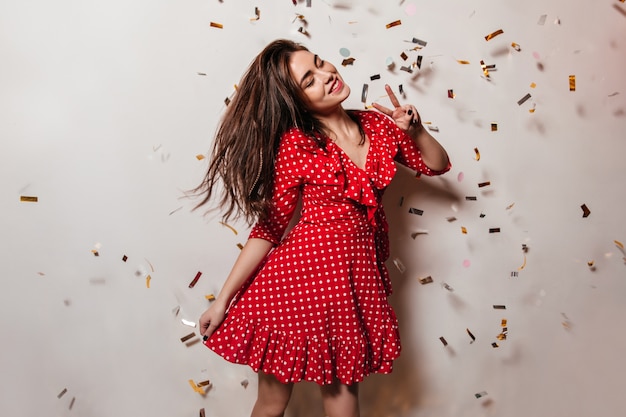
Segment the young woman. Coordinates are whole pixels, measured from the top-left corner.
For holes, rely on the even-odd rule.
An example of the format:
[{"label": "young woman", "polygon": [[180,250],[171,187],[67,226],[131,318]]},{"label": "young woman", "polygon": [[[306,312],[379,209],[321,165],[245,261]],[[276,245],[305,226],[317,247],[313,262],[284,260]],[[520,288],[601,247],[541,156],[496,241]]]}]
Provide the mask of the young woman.
[{"label": "young woman", "polygon": [[[383,193],[396,172],[395,160],[425,175],[440,175],[451,168],[446,151],[423,127],[415,106],[401,105],[390,88],[385,86],[394,109],[373,104],[378,111],[347,111],[341,106],[351,92],[334,66],[295,42],[280,39],[269,44],[251,63],[217,130],[207,174],[197,191],[203,195],[200,207],[217,195],[225,218],[242,217],[254,226],[217,298],[199,319],[206,345],[228,361],[248,365],[259,375],[258,397],[252,412],[253,417],[283,416],[294,383],[307,379],[320,385],[325,411],[329,417],[358,417],[358,383],[371,373],[389,373],[400,349],[397,319],[387,300],[392,288],[385,264],[389,254],[388,227],[381,203]],[[284,236],[300,198],[302,203],[299,222]]]}]

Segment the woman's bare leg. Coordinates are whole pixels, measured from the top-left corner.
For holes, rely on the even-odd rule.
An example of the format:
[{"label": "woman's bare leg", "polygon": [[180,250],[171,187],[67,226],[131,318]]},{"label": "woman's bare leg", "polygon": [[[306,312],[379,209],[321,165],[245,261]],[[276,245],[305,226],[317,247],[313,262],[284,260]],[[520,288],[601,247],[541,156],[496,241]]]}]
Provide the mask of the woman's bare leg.
[{"label": "woman's bare leg", "polygon": [[325,411],[328,417],[359,417],[358,388],[358,384],[354,384],[349,386],[336,382],[330,385],[325,385],[321,387],[321,392]]},{"label": "woman's bare leg", "polygon": [[289,401],[292,392],[293,384],[284,384],[278,381],[273,375],[268,375],[259,370],[258,375],[258,396],[252,412],[251,417],[282,417]]}]

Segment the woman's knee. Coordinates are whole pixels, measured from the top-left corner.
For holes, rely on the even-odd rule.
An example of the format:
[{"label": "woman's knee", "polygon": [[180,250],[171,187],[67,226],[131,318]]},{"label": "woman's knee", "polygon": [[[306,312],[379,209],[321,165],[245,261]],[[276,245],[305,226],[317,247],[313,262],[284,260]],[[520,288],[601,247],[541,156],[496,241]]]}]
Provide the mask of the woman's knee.
[{"label": "woman's knee", "polygon": [[358,389],[358,384],[347,385],[337,382],[320,387],[325,410],[328,417],[359,417],[359,412]]},{"label": "woman's knee", "polygon": [[282,417],[289,401],[294,384],[284,384],[277,380],[274,376],[259,372],[258,396],[253,410],[252,417]]}]

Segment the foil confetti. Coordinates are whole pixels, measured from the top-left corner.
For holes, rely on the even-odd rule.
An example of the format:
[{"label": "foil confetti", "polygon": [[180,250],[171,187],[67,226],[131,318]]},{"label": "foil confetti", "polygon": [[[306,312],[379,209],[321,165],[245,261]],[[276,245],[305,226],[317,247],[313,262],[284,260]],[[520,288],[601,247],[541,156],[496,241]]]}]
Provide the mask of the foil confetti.
[{"label": "foil confetti", "polygon": [[206,296],[205,294],[205,299],[209,301],[214,301],[216,298],[214,294],[207,294]]},{"label": "foil confetti", "polygon": [[191,288],[193,288],[195,286],[199,279],[202,274],[199,270],[194,278],[190,283],[188,287]]},{"label": "foil confetti", "polygon": [[492,185],[490,181],[485,181],[487,182],[482,182],[478,184],[478,187],[481,188]]},{"label": "foil confetti", "polygon": [[181,342],[185,342],[196,336],[195,332],[193,332],[186,335],[181,338],[180,337]]},{"label": "foil confetti", "polygon": [[409,213],[419,215],[423,215],[424,211],[416,208],[410,208],[409,211]]},{"label": "foil confetti", "polygon": [[411,42],[419,45],[423,47],[425,47],[427,44],[427,42],[419,39],[417,38],[413,38]]},{"label": "foil confetti", "polygon": [[386,24],[386,28],[389,29],[393,27],[401,25],[401,20],[397,20]]},{"label": "foil confetti", "polygon": [[491,123],[491,131],[494,132],[498,131],[498,124],[496,123]]},{"label": "foil confetti", "polygon": [[57,395],[57,399],[58,397],[59,399],[67,393],[67,388],[65,388]]},{"label": "foil confetti", "polygon": [[499,35],[503,33],[504,33],[502,29],[499,29],[494,32],[489,34],[490,35],[485,36],[485,40],[488,41],[489,41]]},{"label": "foil confetti", "polygon": [[589,216],[591,212],[590,211],[586,204],[582,204],[581,207],[581,208],[583,211],[583,218],[585,218]]},{"label": "foil confetti", "polygon": [[504,305],[493,305],[493,308],[496,309],[506,309],[506,306]]},{"label": "foil confetti", "polygon": [[351,65],[355,62],[355,58],[347,58],[343,60],[341,65],[345,67],[345,66],[350,65]]},{"label": "foil confetti", "polygon": [[476,339],[476,338],[469,329],[470,328],[466,328],[466,331],[471,339],[471,342],[469,343],[473,343]]},{"label": "foil confetti", "polygon": [[38,197],[34,196],[20,196],[20,201],[23,202],[38,202]]},{"label": "foil confetti", "polygon": [[569,91],[576,91],[576,79],[575,75],[570,75],[569,78]]},{"label": "foil confetti", "polygon": [[453,99],[455,98],[455,95],[452,89],[449,89],[447,93],[448,98]]},{"label": "foil confetti", "polygon": [[238,235],[238,233],[236,229],[228,224],[220,221],[219,224],[220,224],[225,227],[226,227],[232,231],[235,235]]},{"label": "foil confetti", "polygon": [[513,42],[511,45],[512,48],[518,52],[522,51],[521,50],[521,46],[518,44]]},{"label": "foil confetti", "polygon": [[490,228],[489,231],[489,233],[500,233],[501,229],[500,231],[500,228]]},{"label": "foil confetti", "polygon": [[424,285],[429,283],[433,283],[433,280],[431,276],[426,276],[428,277],[420,278],[419,280],[420,284]]},{"label": "foil confetti", "polygon": [[441,341],[444,346],[444,347],[448,345],[448,343],[444,337],[440,337],[439,340]]},{"label": "foil confetti", "polygon": [[368,84],[364,83],[362,89],[361,102],[364,103],[366,102],[368,90]]},{"label": "foil confetti", "polygon": [[521,106],[523,104],[529,99],[531,98],[531,94],[529,93],[527,94],[519,100],[518,100],[517,104]]},{"label": "foil confetti", "polygon": [[400,273],[404,273],[406,270],[406,268],[399,258],[394,258],[393,261],[394,264],[399,271]]},{"label": "foil confetti", "polygon": [[223,25],[220,23],[214,22],[210,22],[210,27],[221,29],[223,29]]},{"label": "foil confetti", "polygon": [[479,151],[478,148],[474,148],[475,156],[475,160],[478,161],[479,161],[481,156]]}]

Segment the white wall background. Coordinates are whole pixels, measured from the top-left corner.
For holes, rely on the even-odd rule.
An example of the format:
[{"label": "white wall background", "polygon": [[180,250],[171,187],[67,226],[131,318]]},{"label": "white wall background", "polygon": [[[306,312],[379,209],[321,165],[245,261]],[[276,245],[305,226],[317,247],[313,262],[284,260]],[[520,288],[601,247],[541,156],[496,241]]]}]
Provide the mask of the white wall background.
[{"label": "white wall background", "polygon": [[[626,287],[625,254],[614,241],[626,242],[624,171],[626,112],[626,4],[618,0],[386,1],[313,0],[308,8],[305,1],[163,0],[3,0],[0,4],[0,205],[1,209],[0,316],[0,414],[7,416],[196,416],[204,406],[207,416],[247,416],[255,398],[255,376],[248,368],[227,363],[199,343],[184,344],[179,339],[194,330],[180,320],[196,320],[207,305],[204,295],[217,292],[248,233],[245,225],[233,223],[237,236],[214,216],[202,217],[181,192],[198,184],[207,164],[195,156],[206,153],[225,103],[249,62],[268,41],[281,37],[297,40],[337,65],[353,90],[347,106],[360,108],[362,84],[369,83],[368,102],[384,99],[383,83],[405,87],[404,101],[416,104],[450,154],[454,167],[445,177],[416,179],[403,170],[385,196],[392,229],[392,255],[407,267],[403,274],[390,262],[395,291],[392,300],[400,319],[405,350],[392,375],[371,377],[362,386],[362,416],[615,416],[624,414]],[[315,385],[297,385],[289,416],[324,416]],[[212,389],[203,397],[191,389],[187,380],[212,380]],[[423,66],[410,74],[398,68],[413,61],[422,54]],[[355,63],[341,68],[340,48],[347,48]],[[409,51],[413,36],[429,42],[422,51]],[[508,339],[497,341],[502,319],[507,319]],[[497,65],[486,80],[479,61]],[[203,273],[193,290],[187,286],[199,270]],[[569,92],[568,76],[576,75],[576,91]],[[484,37],[500,28],[505,32],[487,42]],[[419,278],[431,275],[434,283],[420,286]],[[39,202],[21,202],[20,196],[37,196]],[[425,211],[421,217],[407,212],[411,206]],[[516,102],[529,92],[533,97],[521,106]],[[305,23],[296,14],[305,16],[307,36],[297,30]],[[583,219],[581,205],[585,203],[592,213]],[[386,29],[385,25],[400,18],[402,25]],[[395,70],[386,67],[388,56],[396,62]],[[252,21],[255,6],[260,9],[260,20]],[[477,338],[472,344],[466,328]]]}]

